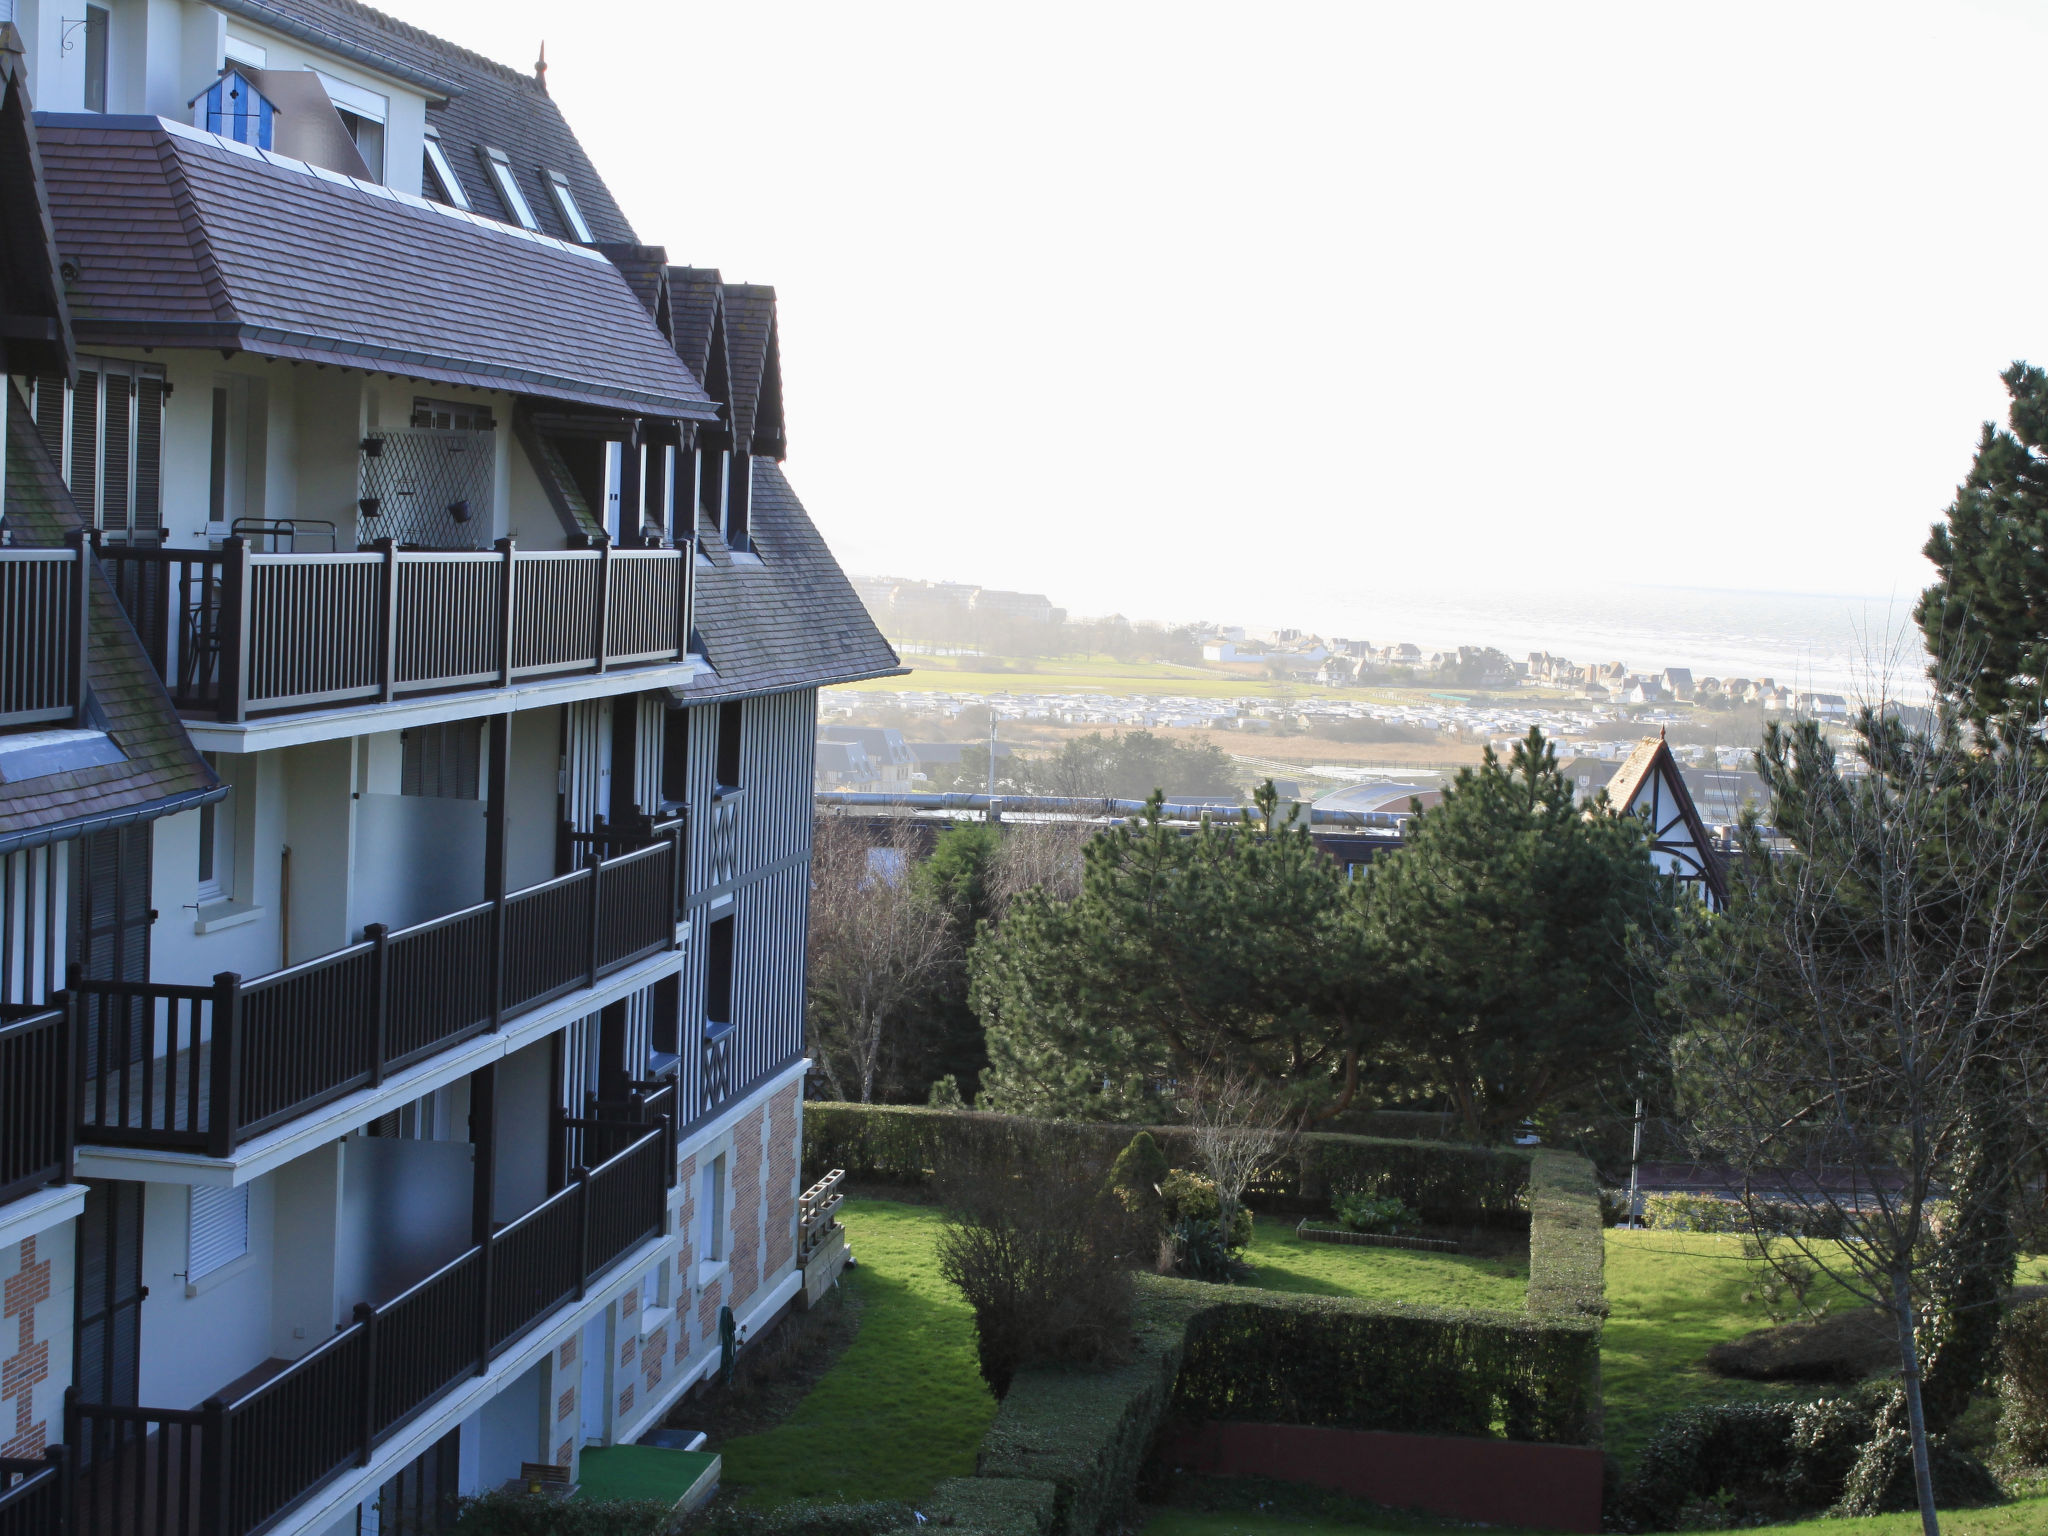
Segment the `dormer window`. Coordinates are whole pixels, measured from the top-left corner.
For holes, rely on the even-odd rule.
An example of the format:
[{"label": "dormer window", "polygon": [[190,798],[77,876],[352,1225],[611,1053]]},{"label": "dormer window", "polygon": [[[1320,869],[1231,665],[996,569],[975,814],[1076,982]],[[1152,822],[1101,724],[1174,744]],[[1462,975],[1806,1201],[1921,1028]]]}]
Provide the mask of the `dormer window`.
[{"label": "dormer window", "polygon": [[425,165],[423,179],[423,189],[429,197],[459,209],[468,210],[470,206],[468,199],[439,140],[437,131],[429,126],[424,147]]},{"label": "dormer window", "polygon": [[359,152],[373,180],[382,183],[385,179],[385,127],[389,112],[389,98],[316,70],[320,82]]},{"label": "dormer window", "polygon": [[565,225],[580,243],[592,243],[594,237],[576,202],[566,174],[550,169],[546,174],[549,190]]},{"label": "dormer window", "polygon": [[485,146],[480,149],[488,173],[511,220],[527,230],[538,232],[538,223],[517,182],[507,154],[501,150]]}]

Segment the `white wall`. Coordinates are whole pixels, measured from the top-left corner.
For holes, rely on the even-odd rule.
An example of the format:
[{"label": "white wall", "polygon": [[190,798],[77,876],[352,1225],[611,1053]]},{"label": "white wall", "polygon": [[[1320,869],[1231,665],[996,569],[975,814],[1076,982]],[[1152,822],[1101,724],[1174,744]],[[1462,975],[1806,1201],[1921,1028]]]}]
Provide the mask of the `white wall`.
[{"label": "white wall", "polygon": [[498,1064],[495,1107],[498,1138],[493,1195],[493,1219],[501,1223],[515,1219],[546,1199],[548,1127],[552,1100],[551,1094],[553,1037],[537,1041],[503,1060]]},{"label": "white wall", "polygon": [[483,901],[483,864],[486,839],[486,802],[477,800],[363,793],[355,803],[356,845],[352,932],[359,932],[367,922],[381,922],[394,929],[429,920]]},{"label": "white wall", "polygon": [[341,1163],[345,1141],[327,1144],[279,1168],[274,1176],[274,1238],[278,1262],[273,1281],[273,1356],[293,1360],[329,1337],[348,1312],[339,1299],[337,1275],[340,1248]]},{"label": "white wall", "polygon": [[351,860],[355,802],[352,797],[356,743],[352,738],[287,748],[283,751],[286,794],[285,842],[291,850],[290,961],[295,964],[346,946],[359,936],[349,928],[352,883]]},{"label": "white wall", "polygon": [[549,1363],[546,1356],[483,1407],[479,1418],[478,1492],[493,1489],[518,1476],[522,1462],[550,1460],[544,1452],[542,1438],[545,1416],[543,1398]]},{"label": "white wall", "polygon": [[392,1298],[470,1248],[474,1149],[467,1141],[436,1141],[360,1136],[343,1141],[340,1264],[336,1274],[338,1317],[350,1315],[356,1302],[382,1303]]},{"label": "white wall", "polygon": [[508,889],[516,890],[553,878],[559,802],[558,788],[561,753],[561,712],[558,706],[519,712],[513,716],[507,792]]},{"label": "white wall", "polygon": [[142,1280],[150,1292],[141,1305],[140,1402],[153,1405],[192,1406],[271,1357],[274,1175],[254,1180],[249,1186],[249,1257],[201,1281],[197,1296],[187,1294],[189,1187],[152,1183],[145,1186]]}]

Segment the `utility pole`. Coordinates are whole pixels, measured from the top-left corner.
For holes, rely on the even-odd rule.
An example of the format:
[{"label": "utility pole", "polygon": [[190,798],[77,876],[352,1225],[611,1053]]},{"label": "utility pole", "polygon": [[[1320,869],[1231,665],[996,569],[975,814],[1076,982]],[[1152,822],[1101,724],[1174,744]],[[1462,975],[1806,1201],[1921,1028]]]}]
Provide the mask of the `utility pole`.
[{"label": "utility pole", "polygon": [[989,713],[988,760],[986,787],[988,802],[985,816],[988,823],[994,824],[1000,820],[1000,814],[995,797],[998,716],[991,704]]},{"label": "utility pole", "polygon": [[1640,1226],[1639,1181],[1639,1168],[1645,1116],[1644,1100],[1637,1098],[1635,1104],[1630,1182],[1630,1198],[1627,1227],[1634,1228]]}]

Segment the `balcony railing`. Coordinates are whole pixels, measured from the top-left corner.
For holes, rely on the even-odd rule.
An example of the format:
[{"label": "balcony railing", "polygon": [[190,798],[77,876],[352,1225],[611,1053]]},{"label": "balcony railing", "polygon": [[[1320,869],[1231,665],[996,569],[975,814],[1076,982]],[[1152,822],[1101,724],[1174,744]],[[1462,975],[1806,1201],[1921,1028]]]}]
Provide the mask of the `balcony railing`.
[{"label": "balcony railing", "polygon": [[396,932],[371,924],[362,943],[248,982],[230,972],[205,985],[70,978],[79,1018],[78,1138],[94,1145],[172,1149],[225,1158],[242,1142],[353,1092],[672,946],[680,910],[680,822],[657,824],[663,840],[490,902]]},{"label": "balcony railing", "polygon": [[65,549],[0,548],[0,728],[81,723],[86,650],[89,634],[87,587],[91,565],[80,540]]},{"label": "balcony railing", "polygon": [[357,1306],[354,1323],[233,1402],[215,1397],[193,1411],[66,1402],[65,1435],[77,1531],[131,1536],[253,1536],[285,1514],[323,1482],[346,1467],[367,1465],[378,1445],[466,1377],[483,1374],[508,1345],[585,1292],[622,1258],[663,1232],[674,1167],[672,1124],[643,1131],[619,1153],[588,1172],[579,1168],[563,1190],[389,1302]]},{"label": "balcony railing", "polygon": [[75,1033],[66,1006],[31,1009],[0,1005],[0,1202],[10,1201],[50,1183],[64,1181],[70,1174],[73,1120],[66,1107],[74,1070],[71,1051]]},{"label": "balcony railing", "polygon": [[492,552],[407,552],[384,540],[371,551],[330,554],[255,553],[237,536],[214,551],[108,546],[99,551],[110,579],[179,709],[231,722],[308,707],[369,703],[509,684],[527,678],[604,672],[616,667],[677,662],[687,657],[692,560],[689,550],[594,549],[520,554],[508,538]]},{"label": "balcony railing", "polygon": [[66,1501],[70,1490],[64,1465],[67,1449],[60,1445],[49,1448],[41,1459],[0,1458],[0,1519],[0,1536],[60,1536],[70,1528]]}]

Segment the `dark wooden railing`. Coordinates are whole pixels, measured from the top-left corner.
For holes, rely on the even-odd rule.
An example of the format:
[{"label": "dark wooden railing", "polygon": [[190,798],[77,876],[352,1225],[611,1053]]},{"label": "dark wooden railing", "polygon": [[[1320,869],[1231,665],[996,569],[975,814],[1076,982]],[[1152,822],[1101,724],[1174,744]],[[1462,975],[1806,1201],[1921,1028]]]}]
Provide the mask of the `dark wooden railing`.
[{"label": "dark wooden railing", "polygon": [[285,1514],[321,1483],[347,1467],[368,1465],[378,1444],[464,1379],[487,1372],[493,1358],[562,1306],[580,1298],[620,1260],[664,1232],[674,1145],[673,1122],[653,1126],[593,1170],[579,1169],[564,1189],[389,1302],[358,1305],[352,1324],[237,1400],[210,1399],[197,1410],[109,1407],[66,1398],[66,1436],[79,1536],[252,1536]]},{"label": "dark wooden railing", "polygon": [[[491,902],[394,932],[373,923],[360,944],[250,981],[226,972],[207,985],[70,979],[67,995],[78,1014],[77,1136],[93,1144],[185,1150],[223,1158],[242,1142],[337,1099],[671,946],[680,912],[680,823],[664,839]],[[8,1033],[0,1031],[0,1072],[8,1065]]]},{"label": "dark wooden railing", "polygon": [[369,551],[328,554],[255,553],[241,537],[230,537],[215,551],[103,545],[99,557],[177,706],[231,722],[284,711],[509,685],[516,679],[679,661],[687,656],[692,560],[690,550],[596,549],[519,553],[508,538],[489,553],[408,551],[384,540]]},{"label": "dark wooden railing", "polygon": [[43,1186],[70,1177],[73,1119],[66,1107],[75,1070],[72,1054],[76,1033],[67,1005],[30,1009],[13,1006],[0,1009],[0,1202],[10,1201]]},{"label": "dark wooden railing", "polygon": [[80,537],[67,549],[0,548],[0,727],[83,724],[85,659],[89,636],[88,584],[92,565]]},{"label": "dark wooden railing", "polygon": [[40,1459],[0,1458],[0,1536],[64,1536],[71,1526],[67,1506],[70,1484],[63,1471],[67,1448],[61,1445],[50,1447]]}]

